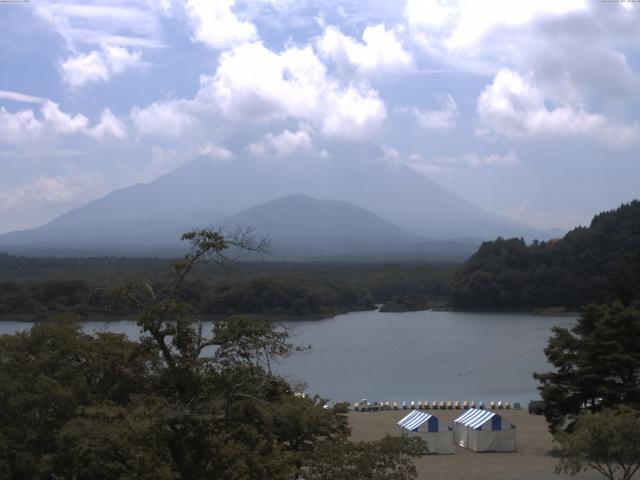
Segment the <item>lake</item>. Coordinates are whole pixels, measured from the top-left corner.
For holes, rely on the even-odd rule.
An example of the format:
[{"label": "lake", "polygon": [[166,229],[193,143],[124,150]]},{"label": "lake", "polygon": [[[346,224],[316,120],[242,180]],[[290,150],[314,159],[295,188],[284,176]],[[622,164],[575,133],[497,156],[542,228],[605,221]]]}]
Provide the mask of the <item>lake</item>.
[{"label": "lake", "polygon": [[[508,313],[474,313],[425,311],[404,313],[384,313],[370,311],[350,313],[323,320],[280,322],[292,331],[294,343],[313,346],[309,352],[295,355],[281,362],[275,368],[292,381],[305,381],[309,391],[334,400],[356,401],[364,397],[371,401],[448,400],[505,401],[525,403],[539,397],[531,372],[550,370],[543,352],[554,325],[569,327],[575,323],[576,316],[555,317]],[[106,330],[127,334],[131,338],[138,338],[138,328],[133,321],[95,322],[90,321],[83,324],[86,332]],[[30,323],[3,321],[0,325],[0,335],[30,328]]]}]

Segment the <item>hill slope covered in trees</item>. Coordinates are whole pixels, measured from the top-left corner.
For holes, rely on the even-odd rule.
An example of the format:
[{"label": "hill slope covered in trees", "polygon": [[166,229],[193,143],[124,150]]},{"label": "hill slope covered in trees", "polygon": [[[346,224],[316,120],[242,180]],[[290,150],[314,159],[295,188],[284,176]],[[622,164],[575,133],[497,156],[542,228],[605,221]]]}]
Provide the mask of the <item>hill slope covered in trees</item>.
[{"label": "hill slope covered in trees", "polygon": [[547,242],[535,242],[527,246],[522,239],[498,239],[492,242],[485,242],[476,253],[457,271],[451,286],[451,304],[453,308],[464,309],[488,308],[522,309],[557,307],[574,309],[589,303],[595,303],[617,298],[628,304],[640,298],[640,201],[635,200],[614,210],[603,212],[594,217],[589,227],[579,227],[566,234],[564,238]]}]

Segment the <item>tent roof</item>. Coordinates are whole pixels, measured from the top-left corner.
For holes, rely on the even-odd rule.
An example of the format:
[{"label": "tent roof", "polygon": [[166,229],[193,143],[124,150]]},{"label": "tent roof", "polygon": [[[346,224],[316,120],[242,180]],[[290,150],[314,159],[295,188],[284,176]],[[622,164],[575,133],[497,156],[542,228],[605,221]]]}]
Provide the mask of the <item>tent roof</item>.
[{"label": "tent roof", "polygon": [[480,427],[492,418],[497,415],[496,413],[491,411],[479,409],[470,409],[462,415],[454,420],[454,423],[458,423],[470,428],[474,429]]},{"label": "tent roof", "polygon": [[397,423],[399,426],[408,430],[413,430],[417,428],[434,416],[424,412],[414,410],[403,418]]}]

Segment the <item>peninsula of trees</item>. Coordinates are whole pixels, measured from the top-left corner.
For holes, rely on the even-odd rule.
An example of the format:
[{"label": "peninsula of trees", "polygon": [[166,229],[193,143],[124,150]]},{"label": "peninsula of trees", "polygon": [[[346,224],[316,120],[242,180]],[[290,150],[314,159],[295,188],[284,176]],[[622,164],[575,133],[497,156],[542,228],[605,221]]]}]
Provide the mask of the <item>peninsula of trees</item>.
[{"label": "peninsula of trees", "polygon": [[451,287],[450,304],[455,309],[518,309],[529,310],[538,308],[561,307],[568,309],[577,309],[590,303],[600,303],[616,298],[627,304],[640,297],[640,201],[635,200],[614,210],[601,213],[595,216],[589,227],[579,227],[569,232],[564,238],[547,242],[534,242],[529,246],[521,239],[502,239],[482,244],[479,250],[456,272]]}]

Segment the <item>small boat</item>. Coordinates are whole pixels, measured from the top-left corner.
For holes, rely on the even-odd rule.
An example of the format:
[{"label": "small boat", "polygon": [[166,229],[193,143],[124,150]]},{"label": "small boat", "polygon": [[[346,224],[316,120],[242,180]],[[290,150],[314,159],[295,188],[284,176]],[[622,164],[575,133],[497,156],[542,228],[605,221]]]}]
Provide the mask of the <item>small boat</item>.
[{"label": "small boat", "polygon": [[468,401],[464,401],[462,405],[463,409],[465,409],[465,410],[469,408],[469,403]]},{"label": "small boat", "polygon": [[416,409],[416,405],[414,401],[411,401],[411,410],[415,410]]},{"label": "small boat", "polygon": [[490,404],[490,408],[492,409],[496,409],[496,405],[494,401],[491,401]]},{"label": "small boat", "polygon": [[402,404],[402,410],[407,410],[408,406],[407,407],[407,402],[403,401]]},{"label": "small boat", "polygon": [[454,404],[454,409],[460,409],[461,407],[459,400],[458,402],[457,400]]},{"label": "small boat", "polygon": [[395,400],[393,403],[393,410],[398,410],[398,404]]}]

